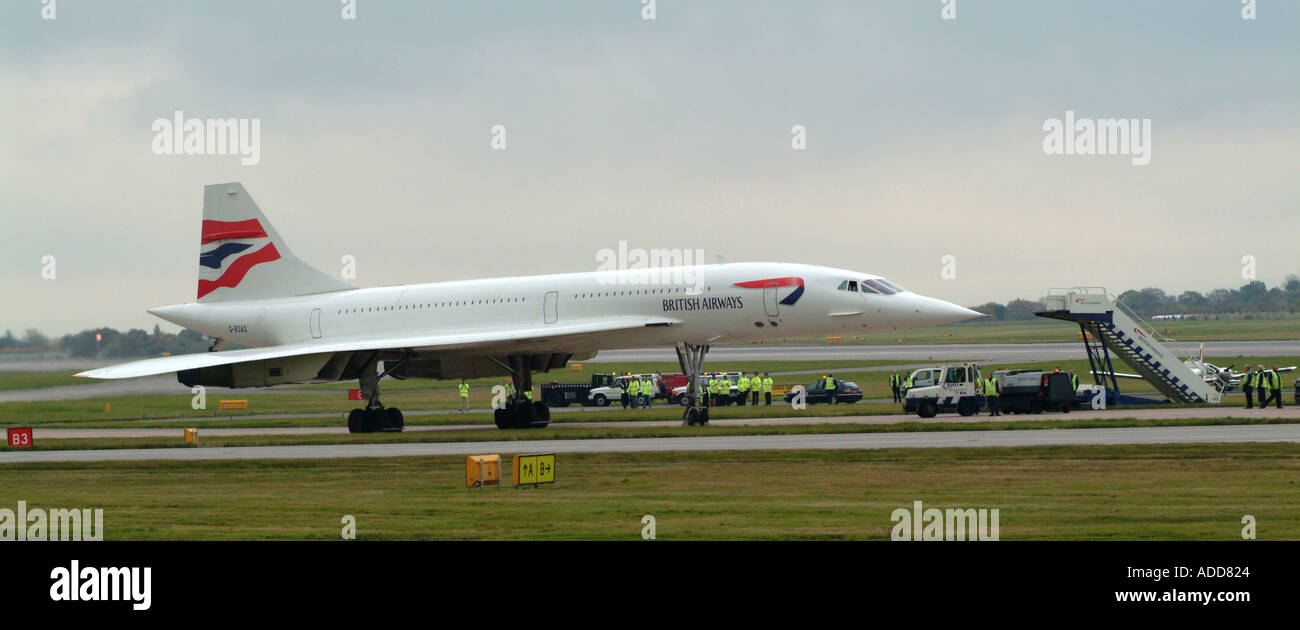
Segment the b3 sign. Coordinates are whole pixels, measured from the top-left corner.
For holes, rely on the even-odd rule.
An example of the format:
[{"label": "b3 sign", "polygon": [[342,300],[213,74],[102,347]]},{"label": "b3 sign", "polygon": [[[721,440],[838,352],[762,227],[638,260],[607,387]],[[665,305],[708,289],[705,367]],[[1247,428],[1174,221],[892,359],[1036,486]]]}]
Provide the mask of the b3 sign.
[{"label": "b3 sign", "polygon": [[33,445],[32,428],[11,428],[7,429],[7,445],[11,447],[29,447]]}]

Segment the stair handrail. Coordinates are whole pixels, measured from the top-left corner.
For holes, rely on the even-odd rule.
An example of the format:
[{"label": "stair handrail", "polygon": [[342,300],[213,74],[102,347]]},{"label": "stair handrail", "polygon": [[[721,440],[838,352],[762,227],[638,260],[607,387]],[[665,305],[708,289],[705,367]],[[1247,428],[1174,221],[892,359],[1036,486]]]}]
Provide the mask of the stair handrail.
[{"label": "stair handrail", "polygon": [[[1176,355],[1181,357],[1183,344],[1172,338],[1161,333],[1152,325],[1124,303],[1116,296],[1112,294],[1108,296],[1114,305],[1126,315],[1137,322],[1141,326],[1150,332],[1153,337],[1159,342],[1170,346]],[[1194,352],[1187,355],[1188,361],[1195,356]]]}]

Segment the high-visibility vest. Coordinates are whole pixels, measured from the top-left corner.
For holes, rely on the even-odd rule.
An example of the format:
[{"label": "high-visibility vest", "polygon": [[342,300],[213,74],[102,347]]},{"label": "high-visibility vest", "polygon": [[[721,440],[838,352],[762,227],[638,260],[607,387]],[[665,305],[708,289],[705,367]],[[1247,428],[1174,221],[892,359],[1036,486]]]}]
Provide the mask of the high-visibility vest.
[{"label": "high-visibility vest", "polygon": [[628,391],[629,395],[634,396],[640,395],[640,382],[636,380],[632,380],[628,382]]},{"label": "high-visibility vest", "polygon": [[832,377],[827,377],[825,383],[825,389],[829,390],[833,390],[836,385],[836,380]]},{"label": "high-visibility vest", "polygon": [[772,393],[773,380],[769,377],[764,377],[762,380],[762,391],[765,393]]},{"label": "high-visibility vest", "polygon": [[459,395],[462,398],[468,398],[469,387],[467,383],[462,383],[458,385]]},{"label": "high-visibility vest", "polygon": [[1269,390],[1276,390],[1281,388],[1281,379],[1279,374],[1273,370],[1266,370],[1266,376],[1268,383]]},{"label": "high-visibility vest", "polygon": [[1243,379],[1243,387],[1254,387],[1256,380],[1256,372],[1252,371],[1246,373]]},{"label": "high-visibility vest", "polygon": [[512,382],[508,381],[506,384],[506,390],[508,395],[513,396],[515,392],[515,389]]},{"label": "high-visibility vest", "polygon": [[985,380],[983,387],[984,394],[987,396],[998,396],[1000,387],[997,380],[993,378]]},{"label": "high-visibility vest", "polygon": [[1071,377],[1072,387],[1074,388],[1074,392],[1078,390],[1078,379],[1077,375],[1072,374]]},{"label": "high-visibility vest", "polygon": [[524,394],[526,399],[530,401],[532,400],[532,389],[530,388],[526,390],[525,390]]},{"label": "high-visibility vest", "polygon": [[742,375],[737,384],[739,392],[747,392],[750,388],[750,382],[749,378]]},{"label": "high-visibility vest", "polygon": [[649,396],[653,394],[653,385],[650,380],[646,380],[641,382],[640,392],[644,395]]},{"label": "high-visibility vest", "polygon": [[913,377],[910,375],[906,377],[902,387],[910,389],[913,385]]},{"label": "high-visibility vest", "polygon": [[718,383],[716,378],[712,378],[708,380],[706,390],[711,394],[716,394],[718,387]]}]

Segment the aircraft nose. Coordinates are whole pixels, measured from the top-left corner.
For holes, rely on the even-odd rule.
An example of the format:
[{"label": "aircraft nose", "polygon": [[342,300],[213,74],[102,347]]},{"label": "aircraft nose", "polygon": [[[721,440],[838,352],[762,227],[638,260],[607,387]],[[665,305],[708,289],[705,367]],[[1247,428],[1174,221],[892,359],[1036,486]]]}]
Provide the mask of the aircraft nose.
[{"label": "aircraft nose", "polygon": [[918,301],[916,312],[931,325],[938,325],[957,322],[979,317],[984,317],[985,315],[976,311],[939,299],[923,296],[917,296]]}]

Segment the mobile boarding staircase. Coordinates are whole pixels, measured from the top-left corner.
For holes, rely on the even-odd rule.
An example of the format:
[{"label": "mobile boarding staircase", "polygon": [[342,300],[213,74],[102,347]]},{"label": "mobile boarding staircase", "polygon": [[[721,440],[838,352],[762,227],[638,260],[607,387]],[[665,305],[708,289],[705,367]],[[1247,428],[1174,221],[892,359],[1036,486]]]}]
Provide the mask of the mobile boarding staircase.
[{"label": "mobile boarding staircase", "polygon": [[1220,403],[1221,391],[1187,366],[1174,351],[1173,341],[1160,335],[1148,324],[1100,287],[1074,287],[1066,289],[1051,289],[1045,300],[1046,310],[1034,315],[1078,323],[1081,330],[1095,384],[1105,387],[1104,377],[1109,377],[1110,385],[1107,389],[1107,404],[1151,403],[1150,399],[1120,395],[1110,356],[1112,352],[1171,401],[1183,403]]}]

